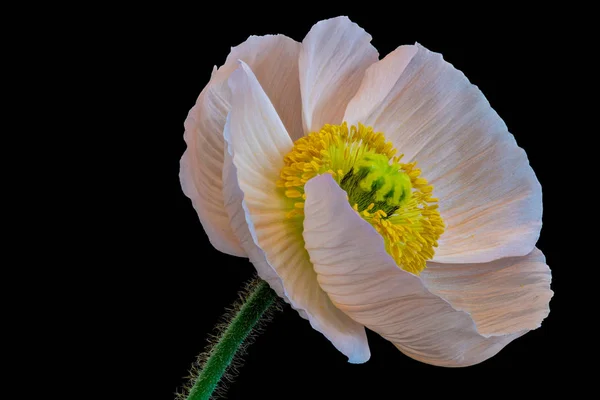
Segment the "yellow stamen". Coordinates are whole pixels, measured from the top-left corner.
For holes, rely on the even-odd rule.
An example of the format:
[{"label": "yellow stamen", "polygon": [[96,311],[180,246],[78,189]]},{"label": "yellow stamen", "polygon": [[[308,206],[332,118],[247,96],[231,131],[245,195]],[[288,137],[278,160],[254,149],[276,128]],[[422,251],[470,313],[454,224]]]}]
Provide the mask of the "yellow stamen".
[{"label": "yellow stamen", "polygon": [[292,150],[284,158],[284,164],[277,184],[285,197],[289,199],[290,210],[285,216],[291,219],[304,218],[304,186],[307,181],[320,174],[329,173],[347,193],[348,199],[354,210],[380,233],[384,240],[386,250],[394,259],[400,268],[418,275],[426,266],[426,260],[433,258],[437,241],[444,230],[444,223],[438,211],[437,199],[432,196],[433,187],[421,176],[421,170],[416,167],[416,162],[402,163],[403,154],[395,155],[396,151],[391,142],[386,142],[384,134],[362,124],[348,127],[345,122],[341,125],[325,125],[320,131],[314,132],[297,140]]}]

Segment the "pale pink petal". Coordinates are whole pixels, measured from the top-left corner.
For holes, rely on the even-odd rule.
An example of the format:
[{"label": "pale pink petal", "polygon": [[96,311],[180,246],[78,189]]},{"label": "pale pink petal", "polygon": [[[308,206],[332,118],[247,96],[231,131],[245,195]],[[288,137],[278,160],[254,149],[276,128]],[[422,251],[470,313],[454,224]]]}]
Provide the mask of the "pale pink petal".
[{"label": "pale pink petal", "polygon": [[201,93],[186,119],[184,138],[188,146],[180,161],[180,179],[184,193],[191,199],[211,243],[220,251],[237,256],[247,256],[228,224],[229,217],[223,206],[222,179],[223,157],[223,130],[226,116],[230,107],[230,92],[227,82],[228,77],[237,66],[237,60],[242,59],[254,68],[265,90],[273,101],[284,122],[291,132],[298,137],[302,136],[301,109],[297,59],[301,45],[286,36],[277,36],[251,37],[244,43],[232,49],[224,65],[217,70],[213,70],[210,81]]},{"label": "pale pink petal", "polygon": [[275,110],[249,67],[242,62],[241,67],[232,74],[229,81],[233,94],[232,108],[225,129],[225,134],[237,173],[239,187],[243,193],[242,203],[251,236],[266,257],[266,261],[275,271],[283,283],[284,293],[292,306],[304,317],[308,318],[313,328],[322,333],[353,363],[365,362],[370,355],[364,327],[351,319],[335,307],[317,283],[316,276],[304,247],[300,226],[293,226],[287,218],[283,195],[276,186],[280,171],[284,164],[283,158],[292,148],[293,144]]},{"label": "pale pink petal", "polygon": [[222,182],[221,178],[223,163],[223,142],[222,133],[226,114],[229,110],[219,101],[215,101],[218,95],[212,91],[217,90],[209,84],[202,92],[195,106],[191,109],[185,122],[185,132],[184,137],[187,147],[180,161],[180,170],[179,175],[182,188],[186,196],[190,198],[209,240],[217,250],[235,256],[247,256],[229,225],[229,218],[223,204]]},{"label": "pale pink petal", "polygon": [[307,196],[305,207],[304,239],[320,285],[327,293],[335,305],[353,319],[390,341],[408,356],[427,363],[443,366],[466,366],[479,363],[494,355],[510,342],[525,332],[510,335],[489,337],[478,332],[475,323],[468,313],[457,310],[443,299],[430,292],[418,277],[399,268],[385,250],[382,237],[350,207],[345,193],[329,175],[322,175],[309,180],[304,188]]},{"label": "pale pink petal", "polygon": [[338,17],[321,21],[314,25],[302,42],[302,49],[299,59],[304,128],[306,132],[317,131],[325,124],[341,124],[346,106],[357,90],[364,75],[365,69],[378,60],[378,52],[370,43],[372,37],[356,24],[352,22],[346,17]]},{"label": "pale pink petal", "polygon": [[441,236],[434,260],[447,263],[486,262],[505,257],[526,255],[533,249],[541,230],[542,203],[541,188],[524,152],[517,144],[504,123],[478,88],[470,83],[464,74],[443,60],[442,56],[417,45],[402,46],[368,69],[360,89],[348,106],[344,119],[351,123],[360,122],[386,134],[400,152],[405,154],[404,161],[416,161],[424,176],[434,187],[434,197],[439,198],[440,212],[447,226],[445,233]]},{"label": "pale pink petal", "polygon": [[468,312],[474,320],[480,333],[488,335],[500,335],[538,328],[549,313],[549,303],[553,293],[550,288],[551,274],[542,252],[536,248],[528,256],[505,258],[482,264],[446,264],[430,263],[420,276],[429,290],[433,293],[447,300],[454,308]]},{"label": "pale pink petal", "polygon": [[250,231],[244,210],[242,206],[243,194],[238,184],[236,167],[233,164],[231,155],[228,151],[226,142],[226,147],[224,157],[223,182],[223,191],[225,202],[225,206],[230,218],[230,226],[240,241],[241,246],[244,250],[257,271],[259,277],[266,281],[273,290],[281,297],[287,301],[281,280],[278,276],[273,268],[267,262],[263,251],[255,244]]}]

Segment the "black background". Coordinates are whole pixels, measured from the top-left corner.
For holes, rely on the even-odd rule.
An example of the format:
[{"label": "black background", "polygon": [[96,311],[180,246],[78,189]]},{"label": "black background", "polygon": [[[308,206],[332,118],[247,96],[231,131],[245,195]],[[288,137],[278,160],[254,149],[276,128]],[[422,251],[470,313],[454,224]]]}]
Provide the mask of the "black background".
[{"label": "black background", "polygon": [[[114,42],[99,45],[110,58],[98,60],[116,79],[114,113],[121,113],[127,124],[115,129],[120,138],[113,151],[129,163],[108,199],[119,208],[119,220],[108,243],[119,262],[109,268],[113,287],[126,295],[108,335],[118,338],[132,358],[131,370],[148,370],[143,379],[152,379],[153,398],[168,400],[183,383],[187,372],[226,307],[236,299],[238,290],[255,274],[252,265],[246,260],[218,253],[209,243],[189,199],[181,191],[178,176],[180,158],[185,149],[183,122],[209,77],[213,66],[223,64],[230,48],[242,42],[250,35],[282,33],[300,42],[314,23],[325,18],[346,14],[370,34],[381,58],[400,45],[418,42],[433,51],[439,52],[481,89],[526,152],[542,186],[544,199],[544,225],[537,246],[542,250],[553,273],[551,312],[540,328],[511,343],[496,356],[476,366],[462,369],[444,369],[423,364],[406,357],[378,335],[368,332],[372,358],[364,365],[353,365],[303,319],[287,306],[273,319],[244,356],[239,375],[227,390],[227,399],[336,398],[364,398],[361,393],[375,389],[390,393],[366,398],[395,398],[404,395],[401,387],[418,376],[447,375],[459,380],[475,373],[503,369],[501,377],[513,376],[515,369],[531,371],[559,366],[568,352],[563,340],[566,312],[563,302],[567,267],[565,247],[559,245],[562,238],[564,182],[557,177],[557,155],[562,152],[561,143],[553,139],[557,129],[553,119],[554,97],[559,86],[561,36],[556,34],[556,25],[547,19],[512,11],[500,16],[495,10],[481,10],[481,14],[431,18],[426,12],[372,10],[364,3],[357,12],[344,8],[331,11],[316,7],[301,12],[277,7],[272,13],[248,14],[227,4],[216,4],[231,11],[217,14],[202,8],[170,10],[149,7],[119,20],[119,31]],[[109,23],[103,28],[110,32],[113,26]],[[504,377],[501,385],[511,385]]]}]

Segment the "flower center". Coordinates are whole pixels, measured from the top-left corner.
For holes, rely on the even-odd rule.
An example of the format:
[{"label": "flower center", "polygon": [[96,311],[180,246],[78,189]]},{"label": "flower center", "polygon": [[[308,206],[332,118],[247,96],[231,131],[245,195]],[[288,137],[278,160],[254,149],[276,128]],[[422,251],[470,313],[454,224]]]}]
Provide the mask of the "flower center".
[{"label": "flower center", "polygon": [[383,211],[388,215],[392,215],[404,203],[411,198],[412,188],[410,178],[406,173],[402,172],[400,165],[396,163],[389,164],[389,158],[382,154],[366,152],[343,177],[339,183],[341,188],[347,192],[350,204],[357,205],[357,211],[361,212],[365,210]]},{"label": "flower center", "polygon": [[285,165],[280,174],[280,180],[276,183],[281,189],[290,207],[287,217],[293,222],[303,223],[304,185],[312,177],[325,173],[331,174],[348,196],[348,200],[358,214],[374,227],[383,236],[386,250],[394,259],[399,267],[417,275],[426,267],[426,261],[433,257],[437,241],[444,230],[444,224],[438,210],[437,199],[432,197],[433,187],[420,177],[420,170],[415,167],[416,163],[400,163],[403,155],[395,156],[396,150],[390,142],[386,142],[383,134],[361,124],[349,128],[345,122],[341,125],[325,125],[320,131],[311,133],[297,140],[293,148],[284,158]]}]

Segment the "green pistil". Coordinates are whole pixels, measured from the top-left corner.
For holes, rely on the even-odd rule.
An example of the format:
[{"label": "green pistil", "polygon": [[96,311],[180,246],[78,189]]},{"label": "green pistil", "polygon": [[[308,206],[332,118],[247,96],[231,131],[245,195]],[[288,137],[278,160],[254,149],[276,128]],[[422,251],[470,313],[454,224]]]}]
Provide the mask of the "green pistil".
[{"label": "green pistil", "polygon": [[379,154],[367,153],[345,174],[339,185],[347,192],[351,206],[357,203],[359,212],[368,208],[371,203],[375,204],[371,211],[383,210],[389,217],[403,204],[410,199],[412,188],[409,176],[400,170],[396,163],[390,165],[387,156]]}]

